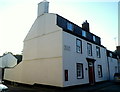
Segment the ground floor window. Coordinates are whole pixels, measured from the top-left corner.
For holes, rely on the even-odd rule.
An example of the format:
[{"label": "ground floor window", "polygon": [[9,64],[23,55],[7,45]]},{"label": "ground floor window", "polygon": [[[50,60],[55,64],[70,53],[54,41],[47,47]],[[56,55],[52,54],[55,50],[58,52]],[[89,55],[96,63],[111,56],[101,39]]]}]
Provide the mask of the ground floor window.
[{"label": "ground floor window", "polygon": [[98,65],[98,76],[99,78],[103,77],[102,72],[102,65]]},{"label": "ground floor window", "polygon": [[79,63],[76,64],[76,68],[77,72],[76,70],[77,74],[77,79],[83,79],[83,64]]},{"label": "ground floor window", "polygon": [[65,70],[64,74],[65,72],[64,76],[65,74],[65,81],[68,81],[68,70]]}]

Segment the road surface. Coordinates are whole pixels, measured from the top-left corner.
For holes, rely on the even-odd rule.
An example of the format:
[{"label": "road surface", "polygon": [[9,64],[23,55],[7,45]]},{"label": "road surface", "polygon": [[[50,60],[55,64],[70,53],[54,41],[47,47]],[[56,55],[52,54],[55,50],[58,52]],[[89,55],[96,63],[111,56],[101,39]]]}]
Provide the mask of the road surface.
[{"label": "road surface", "polygon": [[112,82],[105,82],[97,84],[91,86],[89,85],[80,86],[65,88],[57,88],[53,87],[41,86],[25,86],[21,85],[23,86],[19,85],[20,86],[7,85],[9,88],[10,89],[6,92],[120,92],[120,83],[119,85]]}]

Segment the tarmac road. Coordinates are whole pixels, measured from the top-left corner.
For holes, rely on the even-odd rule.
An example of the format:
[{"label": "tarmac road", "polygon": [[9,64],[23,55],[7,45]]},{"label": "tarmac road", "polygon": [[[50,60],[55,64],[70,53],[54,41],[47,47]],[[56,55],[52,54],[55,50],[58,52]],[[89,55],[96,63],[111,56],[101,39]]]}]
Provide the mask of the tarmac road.
[{"label": "tarmac road", "polygon": [[80,86],[65,88],[58,88],[54,87],[40,86],[17,86],[7,85],[9,88],[10,89],[6,92],[120,92],[120,85],[116,85],[115,83],[111,82],[101,82],[103,83],[99,83],[91,86],[89,85]]}]

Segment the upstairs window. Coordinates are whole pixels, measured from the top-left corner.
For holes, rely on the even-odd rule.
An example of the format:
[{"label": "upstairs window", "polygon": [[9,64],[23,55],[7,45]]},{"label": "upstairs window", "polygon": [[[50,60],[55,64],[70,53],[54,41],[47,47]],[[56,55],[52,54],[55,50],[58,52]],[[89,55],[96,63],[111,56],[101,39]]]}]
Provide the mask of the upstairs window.
[{"label": "upstairs window", "polygon": [[82,53],[82,41],[80,39],[76,39],[76,52],[78,53]]},{"label": "upstairs window", "polygon": [[89,56],[92,56],[92,45],[88,43],[87,44],[87,51]]},{"label": "upstairs window", "polygon": [[82,30],[82,36],[85,37],[86,37],[86,31]]},{"label": "upstairs window", "polygon": [[71,31],[73,31],[73,25],[71,23],[67,22],[67,29]]},{"label": "upstairs window", "polygon": [[96,54],[99,59],[100,57],[100,47],[97,47],[96,45]]}]

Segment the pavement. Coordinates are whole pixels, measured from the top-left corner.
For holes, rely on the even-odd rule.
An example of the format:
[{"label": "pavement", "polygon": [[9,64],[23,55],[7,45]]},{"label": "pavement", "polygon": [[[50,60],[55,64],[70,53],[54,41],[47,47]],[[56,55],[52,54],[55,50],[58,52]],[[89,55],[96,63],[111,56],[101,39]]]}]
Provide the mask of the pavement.
[{"label": "pavement", "polygon": [[24,85],[16,85],[6,84],[9,88],[10,89],[6,92],[81,92],[79,91],[84,92],[97,92],[97,90],[102,89],[106,87],[108,87],[114,84],[113,82],[107,81],[105,82],[97,83],[94,85],[83,85],[71,87],[63,88],[53,87],[49,86],[45,86],[37,85],[38,86],[34,85],[36,86]]}]

